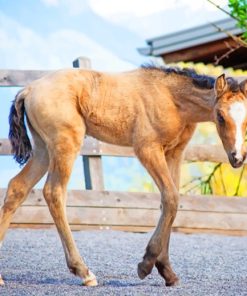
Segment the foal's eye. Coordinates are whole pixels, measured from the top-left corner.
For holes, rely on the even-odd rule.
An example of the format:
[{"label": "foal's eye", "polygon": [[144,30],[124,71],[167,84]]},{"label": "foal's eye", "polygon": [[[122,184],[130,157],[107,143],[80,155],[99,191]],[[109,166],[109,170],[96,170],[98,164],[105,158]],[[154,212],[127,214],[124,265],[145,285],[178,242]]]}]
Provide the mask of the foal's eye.
[{"label": "foal's eye", "polygon": [[221,123],[221,125],[225,123],[224,117],[219,113],[217,113],[217,119],[219,123],[220,125]]}]

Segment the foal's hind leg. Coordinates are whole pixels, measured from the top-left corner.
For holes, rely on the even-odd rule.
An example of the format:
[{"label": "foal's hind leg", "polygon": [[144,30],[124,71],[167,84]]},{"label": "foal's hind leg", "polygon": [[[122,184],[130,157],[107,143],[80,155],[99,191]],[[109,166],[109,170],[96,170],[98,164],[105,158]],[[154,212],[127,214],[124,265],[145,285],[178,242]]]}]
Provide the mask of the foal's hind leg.
[{"label": "foal's hind leg", "polygon": [[48,177],[44,189],[44,195],[60,236],[64,250],[67,263],[69,270],[74,274],[78,276],[83,280],[83,284],[89,286],[96,286],[97,284],[96,278],[92,272],[90,272],[80,255],[73,238],[68,222],[66,214],[66,189],[74,161],[79,151],[83,137],[82,133],[77,133],[70,129],[66,133],[63,129],[63,135],[58,136],[50,145],[49,148],[50,164],[48,172]]},{"label": "foal's hind leg", "polygon": [[[42,177],[46,173],[48,166],[49,159],[48,158],[48,154],[43,142],[38,136],[34,137],[35,143],[36,148],[34,148],[33,156],[28,162],[25,166],[9,183],[5,198],[4,203],[0,211],[0,244],[2,244],[3,239],[11,221],[13,215],[19,206],[23,203],[27,196],[30,191],[33,187]],[[3,281],[0,282],[3,286]]]}]

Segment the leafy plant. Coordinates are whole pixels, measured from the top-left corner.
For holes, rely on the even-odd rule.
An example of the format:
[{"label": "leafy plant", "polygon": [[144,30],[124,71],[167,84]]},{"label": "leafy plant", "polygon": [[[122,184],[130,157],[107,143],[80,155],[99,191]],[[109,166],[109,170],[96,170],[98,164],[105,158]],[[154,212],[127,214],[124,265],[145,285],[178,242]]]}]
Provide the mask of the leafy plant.
[{"label": "leafy plant", "polygon": [[228,4],[230,11],[231,16],[235,19],[237,20],[237,26],[245,31],[243,32],[242,37],[247,43],[247,0],[229,0]]}]

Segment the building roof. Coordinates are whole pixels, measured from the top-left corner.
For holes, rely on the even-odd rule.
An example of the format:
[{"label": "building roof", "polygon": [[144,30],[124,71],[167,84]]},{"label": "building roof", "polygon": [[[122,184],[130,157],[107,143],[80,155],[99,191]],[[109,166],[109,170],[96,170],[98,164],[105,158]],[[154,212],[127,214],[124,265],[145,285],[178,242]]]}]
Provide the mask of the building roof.
[{"label": "building roof", "polygon": [[[210,23],[189,29],[183,30],[177,32],[146,40],[148,46],[144,48],[138,48],[139,53],[143,55],[150,56],[159,56],[189,48],[208,43],[224,39],[228,37],[224,30],[234,35],[239,35],[244,31],[241,29],[236,27],[236,21],[231,18],[227,18],[214,22],[214,24]],[[221,28],[224,32],[220,32],[217,27]]]}]

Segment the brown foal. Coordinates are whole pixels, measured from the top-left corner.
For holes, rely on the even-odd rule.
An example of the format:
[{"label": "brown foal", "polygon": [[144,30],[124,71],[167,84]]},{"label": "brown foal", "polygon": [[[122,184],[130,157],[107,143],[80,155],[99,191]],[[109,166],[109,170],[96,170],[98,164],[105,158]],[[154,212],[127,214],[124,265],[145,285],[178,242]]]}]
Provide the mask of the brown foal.
[{"label": "brown foal", "polygon": [[[57,71],[31,83],[17,94],[10,111],[10,130],[9,135],[15,159],[21,164],[27,163],[20,173],[9,182],[5,200],[0,212],[0,242],[2,242],[12,216],[28,195],[30,191],[47,171],[48,174],[43,193],[60,236],[64,250],[67,264],[71,272],[80,277],[85,285],[92,286],[97,285],[96,277],[88,268],[81,257],[73,239],[66,215],[66,189],[74,161],[79,152],[85,135],[90,135],[102,141],[117,145],[132,146],[138,158],[157,184],[161,194],[161,215],[157,226],[148,244],[142,262],[138,264],[138,274],[141,279],[145,278],[155,265],[161,276],[165,279],[166,285],[173,285],[179,280],[170,265],[168,252],[171,228],[176,215],[179,196],[178,192],[180,168],[183,152],[195,129],[197,122],[214,121],[232,166],[237,167],[242,165],[246,156],[244,138],[247,121],[247,80],[239,84],[234,80],[223,75],[216,79],[198,74],[191,70],[182,70],[174,68],[157,68],[153,66],[145,66],[134,71],[118,74],[108,74],[78,69]],[[33,139],[33,149],[28,137],[24,119],[24,113]]]}]

